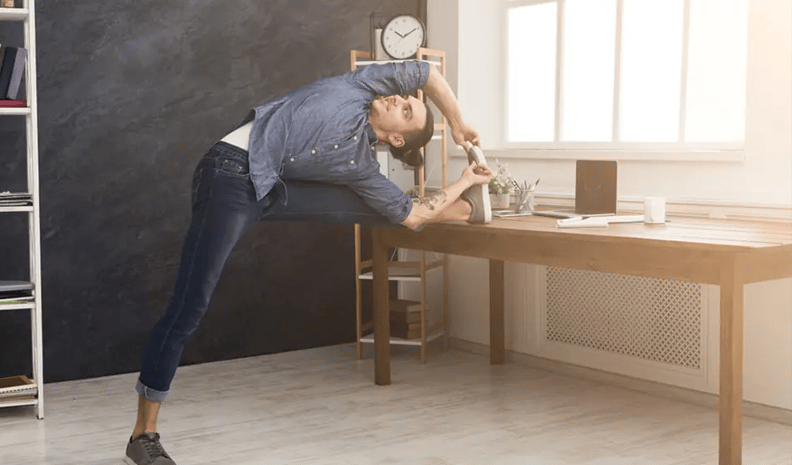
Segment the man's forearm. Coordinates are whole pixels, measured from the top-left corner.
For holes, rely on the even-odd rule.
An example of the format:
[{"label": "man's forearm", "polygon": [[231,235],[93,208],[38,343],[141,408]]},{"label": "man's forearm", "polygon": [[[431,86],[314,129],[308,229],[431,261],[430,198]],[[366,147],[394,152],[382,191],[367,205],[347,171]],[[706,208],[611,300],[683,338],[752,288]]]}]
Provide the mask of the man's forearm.
[{"label": "man's forearm", "polygon": [[442,189],[421,197],[413,199],[412,209],[409,215],[401,224],[411,229],[416,229],[439,216],[441,212],[455,202],[470,185],[465,179],[460,179]]},{"label": "man's forearm", "polygon": [[432,66],[430,72],[426,85],[422,89],[426,94],[435,104],[447,119],[452,128],[457,126],[462,123],[462,116],[458,101],[452,90],[446,80],[434,66]]}]

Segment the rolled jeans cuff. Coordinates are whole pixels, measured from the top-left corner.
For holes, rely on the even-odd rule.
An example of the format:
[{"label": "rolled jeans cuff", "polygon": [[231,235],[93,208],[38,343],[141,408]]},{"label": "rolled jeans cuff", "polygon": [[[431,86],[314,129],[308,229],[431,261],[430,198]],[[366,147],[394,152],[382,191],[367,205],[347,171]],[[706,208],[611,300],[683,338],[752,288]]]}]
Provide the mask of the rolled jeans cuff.
[{"label": "rolled jeans cuff", "polygon": [[169,391],[160,391],[156,390],[144,385],[139,379],[136,386],[136,391],[142,396],[151,401],[160,403],[165,401]]}]

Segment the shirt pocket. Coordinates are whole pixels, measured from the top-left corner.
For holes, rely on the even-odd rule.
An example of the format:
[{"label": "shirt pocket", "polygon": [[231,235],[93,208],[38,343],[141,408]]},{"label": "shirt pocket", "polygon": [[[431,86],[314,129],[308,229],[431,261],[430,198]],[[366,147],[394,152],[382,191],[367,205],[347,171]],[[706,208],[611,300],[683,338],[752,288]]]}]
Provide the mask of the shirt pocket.
[{"label": "shirt pocket", "polygon": [[330,164],[329,169],[332,174],[338,174],[342,175],[354,172],[358,172],[360,168],[360,163],[359,136],[354,136],[353,138],[342,142],[327,144],[321,147],[322,154]]},{"label": "shirt pocket", "polygon": [[349,179],[349,175],[359,171],[361,153],[359,141],[361,136],[355,136],[349,140],[324,144],[310,148],[299,154],[291,154],[284,158],[284,174],[300,179],[342,181]]}]

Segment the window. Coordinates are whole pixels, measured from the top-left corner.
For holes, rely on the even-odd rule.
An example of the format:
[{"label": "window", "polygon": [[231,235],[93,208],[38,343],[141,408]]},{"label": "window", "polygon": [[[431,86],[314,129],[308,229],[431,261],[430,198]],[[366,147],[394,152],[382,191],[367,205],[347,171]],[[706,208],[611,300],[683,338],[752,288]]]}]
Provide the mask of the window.
[{"label": "window", "polygon": [[506,79],[505,85],[506,145],[512,147],[668,150],[740,150],[744,139],[745,123],[747,32],[747,0],[506,0],[505,5],[506,41],[505,45]]}]

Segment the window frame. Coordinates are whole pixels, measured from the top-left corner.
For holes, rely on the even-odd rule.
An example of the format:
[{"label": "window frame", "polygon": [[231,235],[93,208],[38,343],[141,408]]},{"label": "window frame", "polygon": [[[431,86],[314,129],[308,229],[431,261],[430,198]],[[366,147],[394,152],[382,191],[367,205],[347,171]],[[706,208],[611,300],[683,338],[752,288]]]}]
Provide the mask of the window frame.
[{"label": "window frame", "polygon": [[[501,0],[499,16],[500,22],[500,47],[501,79],[500,92],[501,112],[500,149],[497,155],[505,157],[546,159],[599,159],[603,158],[633,160],[666,161],[700,161],[737,162],[745,160],[745,131],[742,141],[698,142],[686,142],[682,140],[685,134],[686,100],[690,14],[691,0],[684,0],[683,10],[684,20],[683,26],[680,94],[678,140],[673,142],[631,142],[617,141],[619,128],[619,90],[623,0],[616,0],[616,31],[612,138],[611,142],[575,142],[559,140],[562,122],[561,104],[562,84],[564,4],[567,0]],[[547,3],[558,4],[556,31],[555,107],[554,142],[512,142],[508,140],[509,63],[508,57],[509,37],[508,12],[512,8]],[[747,131],[747,104],[746,100],[746,127]]]}]

